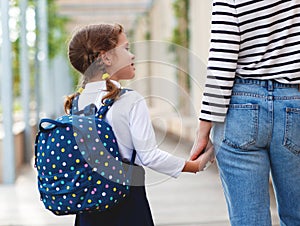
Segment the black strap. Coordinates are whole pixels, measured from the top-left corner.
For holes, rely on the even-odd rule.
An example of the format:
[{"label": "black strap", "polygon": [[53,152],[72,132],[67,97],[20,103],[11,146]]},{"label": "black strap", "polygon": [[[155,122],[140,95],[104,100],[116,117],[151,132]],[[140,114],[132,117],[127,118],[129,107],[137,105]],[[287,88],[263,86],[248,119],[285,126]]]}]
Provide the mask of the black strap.
[{"label": "black strap", "polygon": [[[106,99],[103,105],[98,110],[95,104],[90,104],[86,106],[85,107],[84,109],[79,111],[78,104],[79,96],[81,95],[78,95],[73,99],[72,104],[72,108],[70,109],[70,113],[76,115],[78,115],[83,114],[87,116],[89,115],[96,114],[96,116],[102,115],[104,117],[112,104],[114,103],[114,100],[110,99]],[[120,96],[131,90],[132,89],[128,89],[122,88],[119,95]],[[101,111],[100,113],[100,110],[103,106],[104,107]],[[108,107],[105,107],[106,106]]]},{"label": "black strap", "polygon": [[[114,102],[114,100],[110,99],[106,99],[103,105],[97,111],[97,107],[93,104],[87,105],[84,109],[79,111],[78,108],[78,100],[80,95],[77,95],[73,100],[72,104],[71,113],[72,114],[81,115],[79,114],[90,115],[95,114],[98,118],[101,114],[103,119],[104,118],[109,109],[112,105]],[[133,150],[133,151],[130,163],[132,165],[134,164],[136,157],[136,150]],[[121,88],[119,95],[120,96],[130,91],[132,91],[131,89],[123,88]],[[56,124],[52,122],[54,121],[54,119],[51,123]]]},{"label": "black strap", "polygon": [[[113,99],[107,99],[103,102],[105,103],[101,106],[96,114],[96,117],[104,118],[106,114],[112,105],[113,105],[114,101]],[[119,96],[121,96],[126,93],[133,90],[129,89],[121,89],[120,92]]]},{"label": "black strap", "polygon": [[[39,124],[39,130],[45,132],[49,131],[50,130],[51,130],[57,126],[63,126],[64,124],[58,121],[48,118],[45,118],[41,119],[41,120]],[[47,123],[47,126],[45,126],[45,123]]]},{"label": "black strap", "polygon": [[72,102],[72,106],[70,110],[70,114],[78,114],[78,101],[80,94],[78,95],[76,95],[73,100]]},{"label": "black strap", "polygon": [[78,115],[85,114],[83,115],[88,116],[95,115],[97,111],[97,108],[95,104],[90,104],[86,106],[85,107],[84,109],[79,111],[74,111],[76,112],[72,114],[76,115]]},{"label": "black strap", "polygon": [[136,154],[137,154],[135,149],[134,148],[132,155],[130,163],[131,165],[135,165],[134,164],[136,158]]}]

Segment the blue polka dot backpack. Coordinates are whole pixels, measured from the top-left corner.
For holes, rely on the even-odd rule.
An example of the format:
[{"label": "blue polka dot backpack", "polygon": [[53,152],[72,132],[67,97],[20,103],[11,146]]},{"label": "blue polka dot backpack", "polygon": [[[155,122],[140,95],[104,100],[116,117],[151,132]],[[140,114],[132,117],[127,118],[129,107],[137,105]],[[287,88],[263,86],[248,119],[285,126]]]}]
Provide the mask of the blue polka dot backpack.
[{"label": "blue polka dot backpack", "polygon": [[[74,214],[97,211],[104,211],[117,205],[128,196],[130,186],[131,174],[136,153],[134,150],[130,164],[123,163],[119,152],[117,142],[111,127],[104,119],[105,115],[113,103],[113,100],[106,100],[104,105],[98,111],[94,104],[87,106],[82,110],[78,112],[78,96],[73,99],[73,104],[70,115],[64,115],[55,120],[46,118],[41,120],[39,126],[39,131],[36,138],[35,147],[35,164],[38,174],[38,187],[40,194],[41,200],[46,208],[57,215],[63,215]],[[122,89],[121,94],[127,91]]]}]

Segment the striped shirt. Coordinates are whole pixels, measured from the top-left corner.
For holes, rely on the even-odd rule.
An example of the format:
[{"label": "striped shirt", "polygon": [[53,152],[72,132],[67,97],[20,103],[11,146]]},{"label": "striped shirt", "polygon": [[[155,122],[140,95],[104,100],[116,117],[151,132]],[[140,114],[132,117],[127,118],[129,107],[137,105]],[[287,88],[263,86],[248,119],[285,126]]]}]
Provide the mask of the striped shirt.
[{"label": "striped shirt", "polygon": [[231,97],[232,88],[236,76],[241,78],[266,80],[273,79],[282,83],[300,83],[300,0],[226,0],[222,1],[214,0],[211,27],[211,44],[210,48],[207,72],[207,78],[203,95],[200,119],[217,122],[224,122]]}]

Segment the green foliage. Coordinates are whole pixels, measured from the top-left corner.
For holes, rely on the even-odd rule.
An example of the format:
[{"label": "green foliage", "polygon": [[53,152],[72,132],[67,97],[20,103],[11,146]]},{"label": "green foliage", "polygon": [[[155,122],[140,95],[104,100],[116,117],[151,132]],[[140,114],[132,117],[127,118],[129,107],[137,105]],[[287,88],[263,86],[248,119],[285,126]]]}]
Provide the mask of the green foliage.
[{"label": "green foliage", "polygon": [[[49,28],[48,37],[49,59],[53,59],[56,55],[61,54],[66,54],[66,47],[67,34],[65,25],[68,21],[68,18],[58,15],[58,8],[54,0],[48,0],[48,8],[47,6],[48,14],[48,30]],[[20,40],[20,37],[16,37],[18,38],[12,43],[12,48],[13,84],[14,96],[20,96],[21,89],[20,88],[20,84],[21,80],[20,75],[20,58],[19,60],[20,48],[19,44]],[[30,64],[31,78],[31,86],[33,86],[33,74],[34,62],[32,56],[29,63]],[[38,0],[28,0],[28,6],[36,8]],[[19,0],[11,0],[11,7],[19,7]],[[28,47],[31,54],[38,50],[34,47]],[[20,30],[19,21],[16,29]],[[36,29],[36,33],[38,37],[38,32]]]},{"label": "green foliage", "polygon": [[14,96],[20,96],[20,93],[21,91],[19,87],[21,82],[20,71],[20,62],[19,57],[20,47],[19,42],[20,44],[20,38],[19,38],[14,42],[12,44],[12,51],[13,55],[12,60],[13,58],[12,62],[13,80],[13,84]]},{"label": "green foliage", "polygon": [[[189,25],[188,27],[189,19],[189,0],[175,0],[173,3],[173,8],[176,20],[176,26],[173,30],[172,41],[173,44],[171,50],[175,53],[177,64],[180,68],[186,68],[188,71],[188,64],[189,32]],[[177,70],[177,81],[179,86],[189,94],[190,88],[190,78],[187,71]],[[181,95],[179,98],[179,104],[180,110],[182,114],[188,114],[189,110],[188,105],[184,104],[187,102]]]},{"label": "green foliage", "polygon": [[[63,55],[67,58],[67,44],[69,36],[66,27],[67,23],[71,20],[69,18],[61,15],[58,15],[58,10],[59,10],[55,0],[48,0],[48,30],[49,28],[48,37],[48,42],[49,58],[52,59],[59,54]],[[76,71],[73,67],[70,66],[70,75],[72,76],[73,84],[73,85],[75,89],[79,82],[80,77],[81,77],[80,73]]]},{"label": "green foliage", "polygon": [[177,23],[177,25],[174,29],[173,31],[172,42],[183,47],[188,48],[189,44],[189,33],[188,24],[189,20],[188,16],[189,12],[189,0],[175,0],[173,4],[173,8]]},{"label": "green foliage", "polygon": [[49,55],[50,59],[54,58],[56,55],[64,53],[65,55],[66,51],[66,47],[67,34],[65,25],[66,25],[69,20],[68,18],[57,14],[58,10],[58,8],[54,0],[48,0],[48,30],[49,28],[48,37],[48,41]]}]

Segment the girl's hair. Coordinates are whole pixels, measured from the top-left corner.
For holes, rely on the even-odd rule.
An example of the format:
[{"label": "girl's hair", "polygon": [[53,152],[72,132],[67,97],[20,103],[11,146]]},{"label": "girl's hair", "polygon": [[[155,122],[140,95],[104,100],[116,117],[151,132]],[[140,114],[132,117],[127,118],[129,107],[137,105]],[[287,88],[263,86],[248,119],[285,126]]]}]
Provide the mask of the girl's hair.
[{"label": "girl's hair", "polygon": [[[118,42],[119,35],[124,31],[123,27],[119,24],[101,24],[97,25],[88,25],[80,29],[74,34],[69,43],[69,47],[68,54],[71,65],[78,71],[82,74],[82,79],[80,87],[85,89],[85,86],[90,80],[96,76],[100,76],[106,72],[105,66],[100,57],[100,53],[109,51],[116,47]],[[106,90],[108,93],[103,97],[102,102],[108,98],[114,99],[118,97],[120,90],[108,78],[106,81]],[[66,97],[64,107],[66,114],[70,113],[71,108],[73,99],[80,93],[76,92]]]}]

